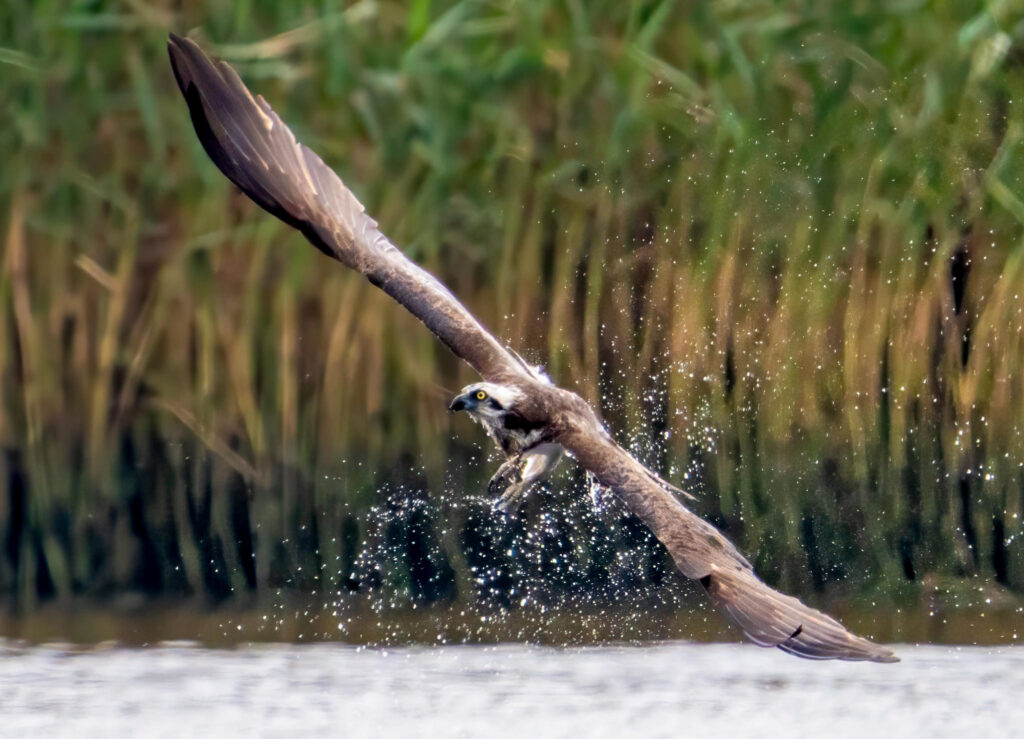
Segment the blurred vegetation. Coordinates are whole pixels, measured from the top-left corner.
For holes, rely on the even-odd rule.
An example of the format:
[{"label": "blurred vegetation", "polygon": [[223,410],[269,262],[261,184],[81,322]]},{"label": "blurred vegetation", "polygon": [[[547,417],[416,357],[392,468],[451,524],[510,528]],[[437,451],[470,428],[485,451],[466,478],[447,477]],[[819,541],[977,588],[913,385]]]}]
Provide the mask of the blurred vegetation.
[{"label": "blurred vegetation", "polygon": [[700,497],[695,508],[734,537],[768,581],[799,593],[921,597],[958,580],[1024,590],[1020,536],[1024,503],[1024,169],[1024,13],[1012,2],[905,1],[673,2],[192,2],[6,0],[0,20],[0,595],[26,607],[43,598],[141,591],[226,596],[281,587],[386,592],[392,601],[490,598],[515,606],[521,593],[593,592],[603,599],[665,581],[672,568],[635,520],[590,510],[579,475],[567,472],[512,525],[492,518],[479,494],[494,462],[479,429],[444,412],[450,393],[473,378],[417,323],[370,285],[322,256],[238,194],[203,155],[168,69],[165,33],[190,31],[226,60],[347,180],[393,241],[447,282],[484,322],[561,382],[596,401],[620,441]]}]

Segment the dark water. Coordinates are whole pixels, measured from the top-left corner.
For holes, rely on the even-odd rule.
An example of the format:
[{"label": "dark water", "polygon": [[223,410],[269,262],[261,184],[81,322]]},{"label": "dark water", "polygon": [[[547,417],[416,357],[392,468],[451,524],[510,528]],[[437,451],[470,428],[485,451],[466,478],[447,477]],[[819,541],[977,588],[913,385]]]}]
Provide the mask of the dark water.
[{"label": "dark water", "polygon": [[[527,643],[558,647],[665,641],[725,642],[741,640],[739,632],[702,597],[687,600],[637,601],[601,608],[589,603],[522,607],[511,610],[488,608],[473,604],[429,607],[371,607],[357,599],[325,601],[294,593],[269,602],[211,609],[198,601],[154,601],[125,599],[101,604],[78,602],[47,606],[25,613],[0,608],[0,638],[31,644],[64,642],[85,646],[108,642],[129,646],[147,646],[166,641],[188,641],[211,647],[231,647],[251,642],[302,643],[331,641],[354,645],[385,646],[467,644]],[[1024,636],[1024,603],[1006,595],[1000,603],[986,596],[959,599],[958,607],[936,602],[903,607],[887,602],[861,602],[857,608],[842,604],[818,604],[858,634],[883,642],[1000,646],[1020,643]]]},{"label": "dark water", "polygon": [[898,646],[903,662],[895,665],[802,661],[750,645],[674,643],[623,647],[556,648],[515,645],[381,648],[370,649],[338,644],[263,644],[216,650],[185,644],[140,648],[79,649],[0,642],[0,734],[7,736],[294,736],[306,733],[350,737],[507,736],[511,737],[730,736],[873,736],[1008,736],[1024,732],[1024,647]]}]

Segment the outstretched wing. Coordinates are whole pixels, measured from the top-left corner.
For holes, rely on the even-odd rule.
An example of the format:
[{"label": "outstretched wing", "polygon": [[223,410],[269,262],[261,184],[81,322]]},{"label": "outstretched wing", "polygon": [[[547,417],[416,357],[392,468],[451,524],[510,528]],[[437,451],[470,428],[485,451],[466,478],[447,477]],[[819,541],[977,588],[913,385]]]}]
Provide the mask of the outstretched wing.
[{"label": "outstretched wing", "polygon": [[811,659],[837,659],[894,662],[899,660],[892,651],[853,634],[832,618],[768,586],[756,576],[751,565],[727,538],[711,525],[690,511],[673,495],[651,477],[647,469],[620,447],[584,412],[570,412],[569,430],[558,439],[564,447],[605,486],[612,489],[628,508],[641,518],[665,546],[684,575],[701,583],[714,603],[728,614],[752,641],[762,646],[777,647],[792,654]]},{"label": "outstretched wing", "polygon": [[299,142],[262,97],[252,95],[229,64],[211,59],[192,41],[171,34],[168,46],[172,69],[189,107],[193,123],[205,150],[222,172],[260,206],[304,234],[316,248],[363,274],[423,322],[451,350],[489,381],[506,381],[530,375],[530,369],[515,355],[506,350],[435,277],[408,259],[378,230],[376,222],[364,212],[363,206],[339,178],[316,154]]},{"label": "outstretched wing", "polygon": [[487,380],[515,384],[533,391],[527,402],[555,428],[556,439],[651,528],[686,576],[700,581],[714,602],[728,613],[756,644],[778,647],[801,657],[897,661],[891,651],[851,634],[836,621],[759,581],[746,559],[719,531],[684,507],[660,479],[612,441],[582,398],[539,381],[537,373],[515,354],[502,346],[437,279],[408,259],[382,235],[353,194],[317,155],[298,142],[262,97],[253,97],[230,66],[207,57],[194,42],[171,35],[169,45],[171,63],[203,147],[222,172],[260,206],[303,233],[319,250],[363,274],[415,315],[445,344]]}]

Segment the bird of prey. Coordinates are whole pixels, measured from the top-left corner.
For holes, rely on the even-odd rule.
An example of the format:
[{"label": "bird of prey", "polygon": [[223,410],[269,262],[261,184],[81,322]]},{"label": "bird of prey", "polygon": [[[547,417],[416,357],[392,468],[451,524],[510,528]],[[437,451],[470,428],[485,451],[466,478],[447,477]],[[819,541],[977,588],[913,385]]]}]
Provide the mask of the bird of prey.
[{"label": "bird of prey", "polygon": [[715,605],[724,610],[753,642],[807,658],[897,662],[893,651],[852,634],[834,619],[768,586],[756,576],[750,563],[726,537],[683,505],[675,491],[615,442],[591,407],[577,394],[554,385],[489,333],[443,284],[390,243],[348,187],[314,152],[302,145],[261,96],[253,96],[230,65],[207,56],[195,42],[171,34],[168,51],[176,81],[188,105],[196,134],[215,165],[258,205],[302,233],[318,250],[360,273],[418,318],[438,339],[482,377],[484,383],[468,387],[450,406],[477,414],[510,458],[495,485],[510,477],[509,510],[526,487],[568,453],[651,529],[686,577],[699,581]]},{"label": "bird of prey", "polygon": [[[451,412],[465,411],[475,420],[481,423],[507,458],[489,481],[488,489],[491,494],[500,494],[495,503],[496,508],[505,513],[514,513],[532,486],[547,477],[564,456],[564,448],[546,436],[546,425],[542,422],[530,421],[518,412],[520,392],[513,387],[486,382],[467,385],[448,407]],[[551,383],[539,369],[526,366],[528,371],[532,371],[538,381]]]}]

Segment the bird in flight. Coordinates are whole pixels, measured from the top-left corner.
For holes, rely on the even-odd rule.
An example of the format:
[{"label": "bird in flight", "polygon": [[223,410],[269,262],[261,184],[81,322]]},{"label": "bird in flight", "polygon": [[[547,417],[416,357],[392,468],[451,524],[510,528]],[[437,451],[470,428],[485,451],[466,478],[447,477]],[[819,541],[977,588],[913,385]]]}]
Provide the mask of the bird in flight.
[{"label": "bird in flight", "polygon": [[503,491],[499,506],[512,512],[530,486],[549,472],[567,452],[602,486],[612,491],[659,538],[684,576],[699,581],[715,605],[725,611],[754,643],[811,659],[899,661],[891,650],[848,632],[838,621],[767,585],[755,575],[751,564],[725,536],[682,504],[675,489],[617,445],[590,406],[577,394],[558,387],[487,331],[445,286],[389,242],[349,188],[314,152],[302,145],[261,96],[253,96],[230,65],[207,56],[195,42],[171,34],[168,46],[173,73],[189,108],[194,129],[215,166],[258,205],[302,233],[322,253],[359,272],[420,320],[439,340],[480,375],[484,382],[468,387],[450,403],[451,411],[465,410],[482,423],[507,456],[490,487]]}]

